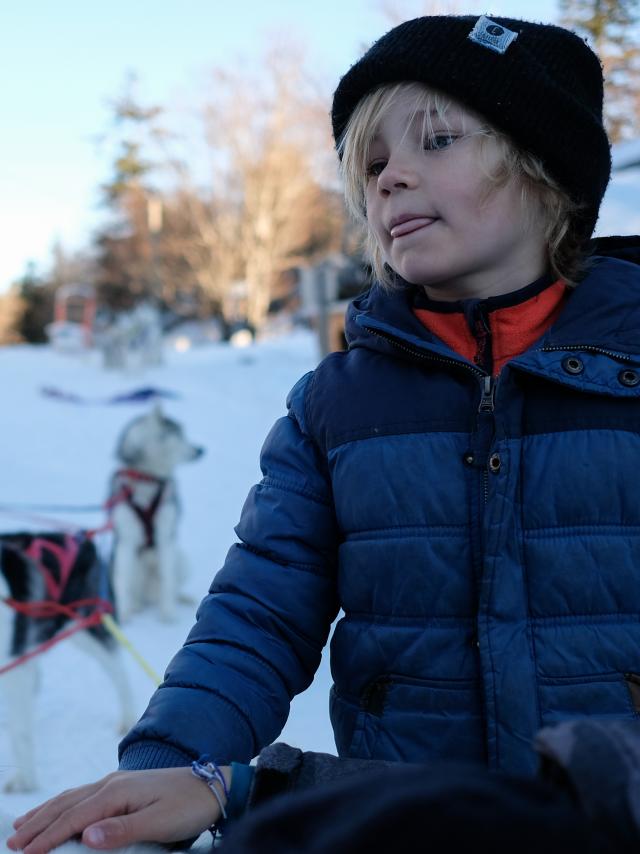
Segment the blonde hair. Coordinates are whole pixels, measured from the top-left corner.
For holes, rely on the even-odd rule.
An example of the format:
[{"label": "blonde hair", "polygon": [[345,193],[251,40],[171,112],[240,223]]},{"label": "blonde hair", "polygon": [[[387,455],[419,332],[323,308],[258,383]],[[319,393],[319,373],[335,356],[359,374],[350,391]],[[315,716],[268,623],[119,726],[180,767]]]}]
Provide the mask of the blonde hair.
[{"label": "blonde hair", "polygon": [[[581,209],[550,175],[538,157],[517,147],[509,137],[478,117],[482,123],[480,129],[472,132],[480,138],[481,152],[490,138],[498,144],[498,165],[491,170],[484,168],[487,180],[486,196],[517,178],[521,184],[521,201],[529,225],[540,216],[544,225],[544,235],[547,246],[550,268],[554,276],[573,286],[585,263],[582,238],[574,223]],[[423,138],[433,136],[432,113],[436,114],[447,128],[447,112],[454,104],[468,112],[472,112],[450,96],[414,81],[379,86],[361,100],[350,117],[338,145],[346,204],[350,212],[365,228],[364,248],[377,279],[384,287],[393,287],[396,275],[384,261],[381,249],[367,221],[366,204],[367,167],[371,143],[381,120],[400,95],[413,95],[413,107],[407,123],[407,131],[417,112],[423,115]]]}]

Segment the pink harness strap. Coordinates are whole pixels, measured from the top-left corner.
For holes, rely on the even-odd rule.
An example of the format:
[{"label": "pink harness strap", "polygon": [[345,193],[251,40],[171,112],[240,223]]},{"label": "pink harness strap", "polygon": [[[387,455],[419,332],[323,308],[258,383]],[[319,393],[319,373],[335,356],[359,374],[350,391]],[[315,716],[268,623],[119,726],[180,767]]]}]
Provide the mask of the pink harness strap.
[{"label": "pink harness strap", "polygon": [[[58,633],[48,640],[10,661],[0,668],[0,676],[9,671],[23,664],[34,657],[46,651],[56,644],[79,631],[97,625],[101,622],[104,614],[113,614],[112,604],[100,598],[94,598],[74,601],[66,605],[49,601],[22,602],[8,598],[2,601],[18,613],[34,619],[49,618],[62,615],[74,622],[70,627]],[[87,616],[81,616],[79,610],[93,605],[93,612]]]},{"label": "pink harness strap", "polygon": [[[63,546],[40,537],[35,537],[23,553],[33,561],[43,576],[49,598],[54,601],[60,602],[79,551],[78,540],[65,533]],[[47,551],[53,555],[60,569],[59,582],[43,562],[43,555]]]}]

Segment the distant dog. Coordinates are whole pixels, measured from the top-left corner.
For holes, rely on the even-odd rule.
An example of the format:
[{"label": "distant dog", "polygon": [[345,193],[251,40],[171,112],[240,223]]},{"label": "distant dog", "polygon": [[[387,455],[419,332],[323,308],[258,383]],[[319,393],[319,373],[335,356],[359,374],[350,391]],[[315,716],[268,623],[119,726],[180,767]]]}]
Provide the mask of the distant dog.
[{"label": "distant dog", "polygon": [[[101,603],[113,604],[107,573],[92,540],[81,534],[54,533],[13,533],[0,535],[0,670],[15,662],[17,666],[0,673],[0,689],[7,698],[8,732],[14,753],[15,769],[3,788],[8,791],[30,791],[36,788],[34,745],[34,703],[39,655],[18,663],[19,659],[73,626],[73,612],[80,618],[89,617]],[[121,706],[120,731],[125,732],[135,721],[130,690],[115,641],[104,626],[100,622],[70,636],[88,652],[93,654],[113,681]]]},{"label": "distant dog", "polygon": [[177,543],[177,528],[180,510],[173,473],[179,464],[198,459],[204,453],[203,449],[188,442],[180,425],[163,414],[157,405],[149,414],[137,418],[126,426],[118,444],[116,454],[125,467],[117,471],[112,479],[109,502],[115,538],[112,566],[112,575],[119,614],[123,621],[150,603],[157,604],[161,619],[168,621],[173,620],[180,596],[180,586],[186,576],[186,560]]}]

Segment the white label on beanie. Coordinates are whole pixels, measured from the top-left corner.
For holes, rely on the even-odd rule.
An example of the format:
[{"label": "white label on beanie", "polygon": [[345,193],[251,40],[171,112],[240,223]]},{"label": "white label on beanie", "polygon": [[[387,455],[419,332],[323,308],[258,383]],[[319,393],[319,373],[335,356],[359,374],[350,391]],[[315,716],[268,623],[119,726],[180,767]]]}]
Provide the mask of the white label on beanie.
[{"label": "white label on beanie", "polygon": [[470,39],[478,44],[501,54],[504,54],[513,41],[517,38],[518,34],[495,22],[483,15],[478,19],[468,37]]}]

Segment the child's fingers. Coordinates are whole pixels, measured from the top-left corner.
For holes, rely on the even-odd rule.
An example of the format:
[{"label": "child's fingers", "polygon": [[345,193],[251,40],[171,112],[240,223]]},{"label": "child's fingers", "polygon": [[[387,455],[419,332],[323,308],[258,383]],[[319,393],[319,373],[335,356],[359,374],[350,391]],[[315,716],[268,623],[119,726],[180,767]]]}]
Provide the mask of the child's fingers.
[{"label": "child's fingers", "polygon": [[16,844],[11,844],[10,847],[20,849],[27,854],[45,854],[62,843],[80,834],[86,825],[79,817],[74,809],[68,811],[48,826],[43,827],[23,838],[17,834],[14,838]]},{"label": "child's fingers", "polygon": [[129,815],[113,817],[86,827],[82,835],[82,841],[89,847],[101,849],[109,849],[124,846],[140,840],[148,841],[149,830],[147,827],[147,837],[137,835],[142,831],[137,820],[142,814],[139,813]]},{"label": "child's fingers", "polygon": [[139,841],[174,842],[196,836],[219,817],[219,807],[209,790],[192,775],[188,766],[153,771],[117,772],[98,782],[60,795],[33,811],[7,843],[12,850],[22,849],[25,854],[45,854],[69,839],[82,835],[84,843],[93,848],[108,849],[124,846]]},{"label": "child's fingers", "polygon": [[47,808],[52,802],[68,795],[71,792],[76,790],[65,790],[65,791],[54,797],[37,805],[18,817],[13,822],[13,827],[17,830],[33,817],[41,810]]},{"label": "child's fingers", "polygon": [[21,826],[40,810],[44,806],[46,802],[44,802],[29,810],[25,813],[17,817],[13,822],[12,827],[17,830]]},{"label": "child's fingers", "polygon": [[137,842],[150,842],[173,841],[175,837],[175,825],[171,819],[167,817],[167,809],[161,807],[158,802],[137,811],[124,815],[119,815],[102,820],[86,827],[82,835],[82,841],[90,847],[100,849],[109,849],[127,846]]},{"label": "child's fingers", "polygon": [[117,814],[121,808],[120,803],[104,793],[104,780],[99,783],[79,788],[52,799],[35,812],[17,831],[7,842],[8,847],[14,850],[22,850],[28,854],[44,854],[61,843],[81,833],[90,824],[111,815]]},{"label": "child's fingers", "polygon": [[17,830],[39,810],[43,805],[42,803],[23,814],[19,816],[14,820],[12,824],[13,828]]},{"label": "child's fingers", "polygon": [[205,809],[185,804],[181,806],[169,803],[163,798],[135,811],[104,819],[85,828],[81,841],[91,848],[104,850],[128,846],[138,842],[172,843],[196,836],[212,824],[212,809],[208,801]]},{"label": "child's fingers", "polygon": [[65,791],[34,807],[15,819],[13,823],[14,830],[18,830],[41,811],[50,809],[57,805],[63,809],[69,805],[87,797],[95,791],[102,783],[102,780],[97,783],[89,784]]}]

